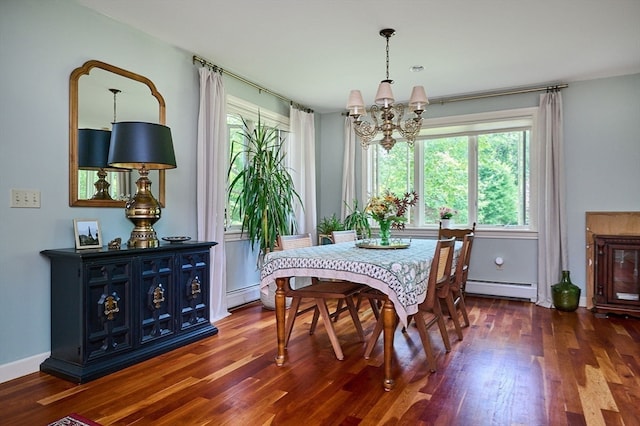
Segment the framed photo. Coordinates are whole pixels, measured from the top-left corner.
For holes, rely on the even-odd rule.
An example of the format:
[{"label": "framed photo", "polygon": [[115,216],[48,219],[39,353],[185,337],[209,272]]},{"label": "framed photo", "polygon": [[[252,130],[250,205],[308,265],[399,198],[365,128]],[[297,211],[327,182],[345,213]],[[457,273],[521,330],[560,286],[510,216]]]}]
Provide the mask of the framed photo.
[{"label": "framed photo", "polygon": [[76,249],[102,248],[102,240],[99,222],[97,219],[73,219]]}]

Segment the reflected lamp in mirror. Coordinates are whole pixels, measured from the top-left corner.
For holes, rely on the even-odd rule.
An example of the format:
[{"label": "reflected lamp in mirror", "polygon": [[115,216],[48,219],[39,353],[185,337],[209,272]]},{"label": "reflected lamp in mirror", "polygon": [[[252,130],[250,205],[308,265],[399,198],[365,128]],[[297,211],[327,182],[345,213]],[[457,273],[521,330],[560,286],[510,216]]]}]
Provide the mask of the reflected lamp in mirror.
[{"label": "reflected lamp in mirror", "polygon": [[108,164],[113,167],[138,170],[140,177],[136,182],[137,190],[135,195],[126,203],[125,210],[126,216],[134,225],[128,244],[129,247],[146,248],[159,246],[159,242],[153,226],[160,218],[161,214],[160,204],[153,196],[151,190],[151,182],[148,178],[149,170],[160,170],[177,168],[170,129],[164,125],[144,122],[116,122],[112,127],[108,160]]},{"label": "reflected lamp in mirror", "polygon": [[85,170],[96,170],[98,179],[94,184],[96,191],[91,199],[96,200],[112,200],[109,191],[110,183],[105,179],[107,175],[108,163],[107,164],[110,142],[111,132],[107,130],[89,129],[78,129],[78,169]]}]

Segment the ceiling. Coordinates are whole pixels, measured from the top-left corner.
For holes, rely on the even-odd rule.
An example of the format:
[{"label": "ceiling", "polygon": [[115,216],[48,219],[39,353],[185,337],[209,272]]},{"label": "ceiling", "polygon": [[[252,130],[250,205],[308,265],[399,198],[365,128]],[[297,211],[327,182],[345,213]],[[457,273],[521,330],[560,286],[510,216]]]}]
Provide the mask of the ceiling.
[{"label": "ceiling", "polygon": [[[640,72],[640,0],[323,0],[182,0],[75,0],[81,4],[203,58],[223,68],[321,113],[344,110],[350,89],[361,89],[365,102],[373,102],[378,83],[385,78],[385,39],[378,34],[381,29],[391,27],[397,32],[390,40],[390,75],[396,100],[407,101],[413,85],[423,85],[431,99],[543,84],[564,83]],[[422,73],[409,71],[414,64],[424,66]]]}]

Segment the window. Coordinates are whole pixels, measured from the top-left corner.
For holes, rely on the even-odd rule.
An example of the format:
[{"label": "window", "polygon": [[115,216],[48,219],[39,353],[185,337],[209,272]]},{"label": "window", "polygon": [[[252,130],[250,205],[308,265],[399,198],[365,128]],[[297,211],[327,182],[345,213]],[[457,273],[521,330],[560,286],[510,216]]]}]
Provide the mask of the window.
[{"label": "window", "polygon": [[368,163],[365,169],[369,193],[380,193],[387,189],[398,194],[413,190],[419,194],[420,201],[409,219],[412,226],[421,227],[436,226],[439,222],[438,209],[444,205],[458,211],[454,217],[455,223],[462,225],[476,222],[478,227],[519,229],[526,230],[533,228],[531,211],[534,188],[531,183],[532,175],[532,134],[536,108],[426,120],[420,135],[412,146],[400,141],[387,153],[380,145],[372,145],[365,159]]},{"label": "window", "polygon": [[[235,156],[236,153],[242,150],[242,143],[244,136],[244,129],[243,118],[250,127],[258,121],[258,112],[260,115],[260,120],[268,126],[276,128],[284,137],[284,132],[289,131],[289,118],[271,111],[263,109],[256,105],[232,96],[227,96],[227,124],[230,158],[236,158],[236,160],[229,168],[229,173],[227,185],[233,180],[238,173],[244,166],[246,159],[241,155]],[[228,197],[226,211],[226,227],[227,231],[241,230],[242,221],[238,211],[233,209]],[[231,201],[237,197],[231,194]]]}]

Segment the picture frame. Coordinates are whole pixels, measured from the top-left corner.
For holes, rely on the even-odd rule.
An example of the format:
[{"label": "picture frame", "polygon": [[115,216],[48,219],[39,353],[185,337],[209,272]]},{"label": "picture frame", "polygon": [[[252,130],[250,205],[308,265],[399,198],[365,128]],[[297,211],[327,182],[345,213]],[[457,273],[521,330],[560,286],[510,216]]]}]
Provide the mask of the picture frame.
[{"label": "picture frame", "polygon": [[83,249],[102,248],[102,240],[100,224],[98,219],[73,219],[75,240],[76,249]]}]

